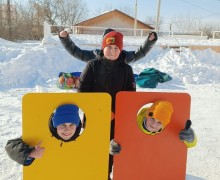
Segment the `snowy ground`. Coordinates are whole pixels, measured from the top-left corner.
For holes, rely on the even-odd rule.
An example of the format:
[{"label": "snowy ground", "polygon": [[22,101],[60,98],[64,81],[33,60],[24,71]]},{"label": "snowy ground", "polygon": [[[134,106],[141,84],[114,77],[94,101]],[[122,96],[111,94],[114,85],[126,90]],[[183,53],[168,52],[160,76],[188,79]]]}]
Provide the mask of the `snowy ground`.
[{"label": "snowy ground", "polygon": [[[186,180],[216,180],[220,179],[220,120],[219,122],[220,113],[219,109],[220,103],[220,54],[214,52],[209,49],[201,51],[192,51],[188,49],[183,49],[182,53],[177,53],[173,50],[168,49],[164,50],[158,46],[174,42],[166,39],[159,39],[156,45],[146,57],[138,62],[131,64],[135,73],[139,73],[145,68],[153,67],[172,76],[173,80],[160,85],[155,89],[144,89],[138,88],[138,91],[147,91],[186,92],[190,94],[192,99],[191,106],[191,118],[193,123],[193,127],[198,137],[198,143],[196,147],[188,150],[187,169]],[[0,39],[0,134],[0,180],[22,180],[22,167],[9,159],[4,150],[4,147],[8,139],[21,136],[21,100],[23,95],[30,92],[64,92],[56,87],[56,81],[58,73],[62,71],[66,72],[81,71],[85,65],[84,63],[76,60],[66,52],[56,37],[44,39],[47,44],[41,44],[41,42],[34,42],[14,43]],[[98,48],[101,40],[101,36],[75,36],[72,37],[76,44],[83,48],[88,49]],[[131,37],[125,37],[125,50],[135,50],[145,40],[142,38],[131,39]],[[203,44],[216,45],[220,46],[220,42],[214,42],[211,40],[202,41],[198,40],[194,41],[181,40],[182,44],[190,43],[191,44]]]}]

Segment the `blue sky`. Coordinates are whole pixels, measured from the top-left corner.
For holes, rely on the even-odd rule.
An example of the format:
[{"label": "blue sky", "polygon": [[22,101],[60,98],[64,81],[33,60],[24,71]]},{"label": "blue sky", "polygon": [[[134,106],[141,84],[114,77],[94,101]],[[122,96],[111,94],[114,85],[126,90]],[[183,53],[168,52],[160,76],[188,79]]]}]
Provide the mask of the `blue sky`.
[{"label": "blue sky", "polygon": [[[160,12],[160,16],[162,17],[164,23],[169,23],[174,17],[178,17],[181,15],[185,17],[189,16],[191,18],[199,18],[203,22],[212,22],[220,24],[220,0],[161,0]],[[89,10],[89,16],[92,17],[96,16],[98,12],[106,10],[116,9],[120,9],[120,7],[125,7],[130,8],[130,10],[134,12],[134,7],[136,0],[84,0]],[[137,18],[142,21],[146,23],[146,17],[155,17],[157,12],[157,8],[158,0],[137,0],[138,6],[138,11]],[[133,14],[130,15],[133,16]]]},{"label": "blue sky", "polygon": [[[175,17],[181,16],[185,18],[190,18],[190,20],[194,19],[199,19],[202,23],[209,24],[214,24],[220,27],[220,0],[161,0],[160,13],[160,17],[162,17],[162,21],[164,25],[171,23]],[[82,0],[82,2],[86,3],[88,10],[89,18],[99,15],[105,11],[109,11],[113,9],[120,9],[127,8],[131,12],[130,16],[134,16],[134,8],[136,0]],[[158,0],[137,0],[138,8],[137,12],[138,12],[137,16],[138,20],[146,23],[147,17],[156,17],[157,12]],[[23,2],[26,0],[12,0],[11,1]]]}]

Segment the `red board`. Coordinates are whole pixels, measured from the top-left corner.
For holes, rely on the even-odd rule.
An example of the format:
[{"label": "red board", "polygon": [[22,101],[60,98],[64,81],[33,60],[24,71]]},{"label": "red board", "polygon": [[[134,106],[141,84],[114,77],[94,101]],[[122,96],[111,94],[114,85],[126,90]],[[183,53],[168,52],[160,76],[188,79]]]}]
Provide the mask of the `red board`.
[{"label": "red board", "polygon": [[[114,172],[113,174],[114,180],[149,180],[185,180],[186,172],[187,148],[183,142],[179,140],[178,133],[179,135],[180,130],[184,128],[186,120],[190,118],[190,96],[186,93],[175,93],[153,92],[121,92],[117,94],[116,108],[115,141],[119,143],[122,149],[120,154],[114,156]],[[173,105],[174,111],[170,122],[162,132],[156,135],[147,135],[137,126],[137,113],[143,105],[153,102],[157,100],[165,100],[170,101]]]}]

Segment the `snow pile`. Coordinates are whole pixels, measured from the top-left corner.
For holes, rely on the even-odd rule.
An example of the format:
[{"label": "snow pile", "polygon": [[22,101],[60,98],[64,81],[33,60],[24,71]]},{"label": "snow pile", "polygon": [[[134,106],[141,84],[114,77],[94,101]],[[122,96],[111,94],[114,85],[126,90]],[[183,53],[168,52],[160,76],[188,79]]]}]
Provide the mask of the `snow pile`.
[{"label": "snow pile", "polygon": [[[137,62],[131,64],[135,73],[139,73],[146,68],[155,68],[172,76],[174,80],[164,83],[160,83],[155,89],[141,88],[137,88],[138,91],[177,92],[182,92],[189,93],[191,97],[191,113],[190,117],[193,123],[192,126],[196,133],[198,138],[198,143],[196,147],[188,150],[186,176],[186,180],[216,180],[220,179],[220,168],[219,164],[220,154],[220,141],[218,140],[220,135],[220,120],[219,122],[220,113],[219,109],[220,103],[220,54],[208,49],[200,51],[198,50],[192,51],[188,49],[182,49],[182,53],[178,53],[172,49],[162,49],[159,45],[173,43],[166,39],[159,39],[156,45],[146,57]],[[0,180],[22,180],[22,167],[10,159],[7,155],[4,149],[7,140],[21,136],[22,113],[21,108],[23,95],[32,92],[67,92],[56,88],[56,82],[58,73],[62,71],[67,72],[82,71],[86,64],[71,56],[63,47],[57,37],[46,37],[43,42],[30,42],[15,43],[0,39],[0,97],[1,101],[0,106],[0,134],[1,140],[0,147]],[[83,49],[91,50],[100,47],[102,36],[75,35],[71,37],[77,45]],[[135,50],[142,44],[145,39],[139,38],[125,37],[125,50]],[[186,40],[181,40],[181,44],[188,43],[200,43],[200,45],[214,45],[218,44],[209,40],[205,41],[188,42]]]},{"label": "snow pile", "polygon": [[[204,53],[202,53],[199,51],[192,51],[189,49],[183,48],[180,54],[173,49],[165,51],[167,52],[162,51],[158,56],[156,60],[152,59],[148,61],[143,62],[143,61],[138,62],[134,65],[134,69],[138,69],[139,72],[143,70],[142,67],[146,68],[150,67],[154,67],[161,71],[168,73],[172,76],[175,83],[179,82],[180,83],[203,84],[204,83],[213,83],[220,82],[220,62],[218,59],[220,58],[220,54],[214,52],[209,49],[201,51]],[[155,52],[155,49],[151,50]]]},{"label": "snow pile", "polygon": [[[60,43],[57,37],[45,39],[46,44],[41,43],[33,45],[29,43],[23,44],[13,43],[0,39],[1,54],[0,59],[0,67],[1,71],[0,82],[0,89],[7,89],[21,87],[33,87],[44,84],[50,79],[57,78],[59,72],[62,71],[67,72],[82,71],[85,64],[84,62],[74,60],[76,59],[67,53],[67,52]],[[152,67],[167,73],[174,78],[173,82],[181,84],[186,83],[200,84],[205,83],[213,83],[220,82],[220,54],[214,52],[208,49],[203,51],[192,51],[189,49],[182,49],[181,54],[171,49],[164,50],[157,45],[146,57],[132,65],[135,73],[140,73],[143,69]],[[101,36],[92,36],[90,39],[88,35],[86,36],[72,37],[76,44],[84,45],[86,49],[91,49],[100,48],[96,46],[101,40]],[[137,49],[137,47],[133,45],[133,40],[125,41],[125,49],[132,50]],[[140,38],[135,42],[139,41],[140,46],[143,42],[144,38]]]}]

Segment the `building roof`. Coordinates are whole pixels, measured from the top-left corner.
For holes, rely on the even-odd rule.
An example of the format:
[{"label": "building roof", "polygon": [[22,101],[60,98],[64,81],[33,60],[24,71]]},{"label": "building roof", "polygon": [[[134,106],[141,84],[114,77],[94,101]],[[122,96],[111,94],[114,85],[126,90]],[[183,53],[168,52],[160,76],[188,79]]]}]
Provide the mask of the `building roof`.
[{"label": "building roof", "polygon": [[[125,20],[131,24],[134,24],[134,17],[132,17],[127,14],[120,11],[116,9],[109,11],[100,15],[86,20],[78,23],[73,26],[101,26],[99,25],[103,24],[103,28],[105,26],[106,22],[111,21],[111,23],[112,23],[111,19],[117,18],[118,20],[125,21],[123,20],[127,19]],[[154,29],[153,27],[149,25],[138,20],[137,21],[137,29]],[[112,27],[114,28],[120,26],[120,24],[111,24],[112,25],[107,27]],[[123,26],[123,22],[121,25]]]}]

